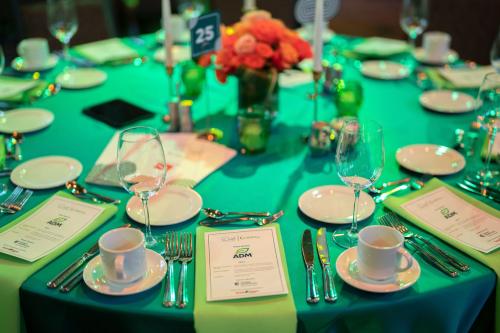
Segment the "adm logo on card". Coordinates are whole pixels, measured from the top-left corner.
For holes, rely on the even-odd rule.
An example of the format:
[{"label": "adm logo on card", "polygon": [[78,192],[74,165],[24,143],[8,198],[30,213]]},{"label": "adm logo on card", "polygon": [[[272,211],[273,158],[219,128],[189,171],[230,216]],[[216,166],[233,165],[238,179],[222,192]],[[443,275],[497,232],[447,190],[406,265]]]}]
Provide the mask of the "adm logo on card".
[{"label": "adm logo on card", "polygon": [[240,247],[242,248],[238,248],[233,256],[233,259],[239,259],[243,258],[252,257],[252,253],[248,251],[251,250],[247,247]]}]

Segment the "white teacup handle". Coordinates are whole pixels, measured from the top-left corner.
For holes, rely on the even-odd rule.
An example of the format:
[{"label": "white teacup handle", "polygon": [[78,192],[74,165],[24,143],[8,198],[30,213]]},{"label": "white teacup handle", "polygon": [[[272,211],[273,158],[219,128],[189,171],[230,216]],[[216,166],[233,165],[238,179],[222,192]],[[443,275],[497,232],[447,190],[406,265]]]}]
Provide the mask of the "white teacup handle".
[{"label": "white teacup handle", "polygon": [[[398,266],[396,270],[399,272],[405,271],[411,268],[413,259],[411,255],[405,250],[402,247],[398,249]],[[401,264],[401,259],[403,256],[406,260],[406,265],[402,267],[400,266]]]},{"label": "white teacup handle", "polygon": [[125,279],[124,265],[125,257],[126,256],[120,255],[119,255],[115,257],[114,264],[115,269],[117,277],[117,279],[121,280]]}]

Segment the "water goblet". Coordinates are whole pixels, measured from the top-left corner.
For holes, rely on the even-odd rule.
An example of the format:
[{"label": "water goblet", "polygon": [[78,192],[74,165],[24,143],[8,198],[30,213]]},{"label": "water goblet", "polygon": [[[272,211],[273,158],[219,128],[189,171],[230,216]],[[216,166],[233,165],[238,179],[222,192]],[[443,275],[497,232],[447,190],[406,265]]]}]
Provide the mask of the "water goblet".
[{"label": "water goblet", "polygon": [[78,29],[78,22],[76,8],[74,0],[47,0],[47,19],[49,30],[53,36],[63,44],[63,56],[65,60],[69,60],[69,45],[70,41]]}]

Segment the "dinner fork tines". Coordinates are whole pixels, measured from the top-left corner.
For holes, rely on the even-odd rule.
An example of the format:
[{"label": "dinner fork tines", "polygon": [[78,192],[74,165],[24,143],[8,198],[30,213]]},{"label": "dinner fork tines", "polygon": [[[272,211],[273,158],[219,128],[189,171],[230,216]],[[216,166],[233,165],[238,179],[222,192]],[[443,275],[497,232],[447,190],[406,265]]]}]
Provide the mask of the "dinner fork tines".
[{"label": "dinner fork tines", "polygon": [[167,273],[165,285],[165,289],[163,303],[164,306],[169,307],[173,306],[175,302],[174,274],[174,262],[179,259],[180,251],[179,241],[179,237],[178,233],[174,232],[167,232],[165,239],[165,253],[164,257],[167,262]]},{"label": "dinner fork tines", "polygon": [[7,198],[0,204],[0,208],[2,208],[2,212],[10,213],[14,213],[17,211],[15,211],[11,208],[9,206],[16,201],[23,190],[21,187],[17,186]]},{"label": "dinner fork tines", "polygon": [[192,260],[193,254],[192,233],[184,233],[181,235],[180,248],[180,253],[179,260],[182,264],[180,274],[178,287],[177,292],[177,301],[176,306],[180,308],[184,308],[188,302],[188,297],[185,283],[187,272],[187,267],[188,263]]},{"label": "dinner fork tines", "polygon": [[19,196],[18,197],[14,202],[9,205],[9,208],[14,210],[15,211],[20,211],[24,206],[29,199],[33,194],[33,191],[29,190],[27,190]]}]

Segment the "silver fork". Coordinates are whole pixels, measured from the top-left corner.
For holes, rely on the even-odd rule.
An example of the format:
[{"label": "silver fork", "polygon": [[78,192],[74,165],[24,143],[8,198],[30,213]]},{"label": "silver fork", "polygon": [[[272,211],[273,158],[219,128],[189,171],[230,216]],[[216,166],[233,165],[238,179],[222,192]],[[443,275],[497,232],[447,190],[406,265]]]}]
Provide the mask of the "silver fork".
[{"label": "silver fork", "polygon": [[19,196],[22,192],[24,188],[17,186],[7,198],[0,205],[1,211],[7,213],[15,213],[15,211],[9,207]]},{"label": "silver fork", "polygon": [[34,192],[30,190],[26,190],[26,191],[19,196],[18,196],[17,200],[13,200],[15,201],[8,206],[8,207],[16,212],[21,210],[33,194]]},{"label": "silver fork", "polygon": [[179,260],[182,264],[180,274],[178,287],[177,292],[177,299],[176,306],[179,308],[185,308],[188,302],[188,297],[187,293],[185,279],[186,281],[188,263],[193,259],[193,255],[192,233],[185,233],[181,235],[180,253]]},{"label": "silver fork", "polygon": [[421,241],[430,248],[441,256],[454,267],[464,272],[470,270],[470,266],[463,263],[431,242],[425,238],[420,235],[416,233],[411,232],[402,222],[399,217],[394,213],[387,214],[389,220],[396,229],[402,233],[405,238],[412,238],[417,239]]},{"label": "silver fork", "polygon": [[167,275],[165,285],[163,304],[166,307],[172,307],[175,302],[174,272],[174,262],[179,259],[180,250],[179,243],[179,238],[178,233],[174,232],[167,232],[165,240],[165,253],[164,257],[167,262]]}]

